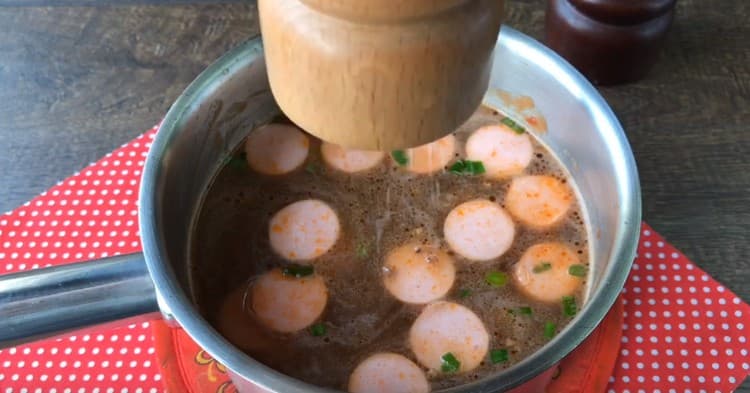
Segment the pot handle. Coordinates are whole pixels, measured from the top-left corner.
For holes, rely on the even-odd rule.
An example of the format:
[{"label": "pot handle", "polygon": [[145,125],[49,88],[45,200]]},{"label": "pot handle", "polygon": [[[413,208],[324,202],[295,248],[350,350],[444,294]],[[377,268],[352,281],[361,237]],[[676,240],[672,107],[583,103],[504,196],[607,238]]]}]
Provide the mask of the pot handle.
[{"label": "pot handle", "polygon": [[142,253],[137,253],[0,276],[0,349],[107,322],[119,321],[150,313],[153,318],[158,317],[158,307],[155,290]]}]

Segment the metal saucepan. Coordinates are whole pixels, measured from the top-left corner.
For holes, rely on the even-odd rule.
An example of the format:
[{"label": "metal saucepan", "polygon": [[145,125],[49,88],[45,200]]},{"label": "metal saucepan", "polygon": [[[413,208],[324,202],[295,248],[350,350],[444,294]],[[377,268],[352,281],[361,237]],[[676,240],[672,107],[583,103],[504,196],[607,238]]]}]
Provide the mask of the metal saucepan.
[{"label": "metal saucepan", "polygon": [[[10,275],[0,278],[0,347],[15,345],[68,331],[109,322],[160,316],[184,329],[203,348],[231,371],[232,379],[241,391],[255,391],[259,388],[280,393],[326,391],[278,373],[247,356],[217,333],[197,311],[190,299],[188,266],[190,237],[204,191],[229,154],[254,126],[267,122],[278,112],[267,82],[261,39],[256,38],[229,52],[199,76],[170,109],[154,141],[145,164],[139,199],[139,214],[143,253]],[[571,324],[539,351],[504,372],[447,391],[454,392],[500,392],[526,383],[543,374],[584,340],[603,318],[620,292],[634,258],[639,232],[641,205],[637,169],[625,135],[612,111],[594,88],[566,62],[538,42],[510,28],[503,27],[497,44],[490,88],[531,96],[539,110],[545,115],[550,131],[539,136],[567,167],[580,193],[590,228],[592,271],[588,302]],[[503,108],[497,96],[488,92],[485,103]]]}]

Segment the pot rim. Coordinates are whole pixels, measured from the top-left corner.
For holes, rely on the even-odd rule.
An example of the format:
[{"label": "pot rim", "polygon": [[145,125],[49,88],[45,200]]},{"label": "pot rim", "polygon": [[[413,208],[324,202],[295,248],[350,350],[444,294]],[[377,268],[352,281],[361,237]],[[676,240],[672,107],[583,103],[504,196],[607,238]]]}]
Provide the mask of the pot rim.
[{"label": "pot rim", "polygon": [[[498,38],[532,61],[544,64],[549,73],[562,82],[568,89],[577,93],[602,129],[614,152],[612,158],[618,173],[624,174],[626,178],[616,180],[623,190],[618,219],[620,223],[614,236],[613,252],[601,283],[591,294],[587,303],[573,321],[545,346],[520,362],[504,371],[478,381],[448,389],[440,392],[488,392],[508,389],[517,386],[552,367],[581,343],[599,324],[614,303],[624,285],[633,262],[640,233],[641,213],[641,196],[636,164],[624,132],[615,115],[594,87],[576,70],[558,55],[535,40],[507,26],[503,26]],[[185,117],[203,98],[227,81],[235,71],[263,58],[262,37],[258,36],[229,51],[198,76],[177,99],[166,115],[153,142],[146,161],[139,196],[139,217],[141,237],[147,266],[155,286],[160,309],[167,320],[174,320],[203,348],[218,361],[232,371],[268,390],[288,393],[305,392],[334,392],[295,379],[268,367],[246,355],[226,340],[202,317],[180,285],[168,259],[164,239],[157,222],[158,181],[163,175],[162,160],[168,147],[184,125]]]}]

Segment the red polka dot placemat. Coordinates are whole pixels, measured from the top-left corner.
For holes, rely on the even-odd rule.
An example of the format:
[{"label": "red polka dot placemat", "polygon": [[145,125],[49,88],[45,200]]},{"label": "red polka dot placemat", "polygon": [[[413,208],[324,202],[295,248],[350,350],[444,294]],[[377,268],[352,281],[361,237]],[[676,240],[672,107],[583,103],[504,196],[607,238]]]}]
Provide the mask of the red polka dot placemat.
[{"label": "red polka dot placemat", "polygon": [[[155,133],[153,129],[88,167],[61,182],[36,198],[13,211],[0,216],[0,273],[8,273],[140,251],[136,202],[141,171],[148,148]],[[83,334],[75,334],[0,351],[0,393],[30,392],[131,392],[163,392],[162,374],[156,362],[151,322],[111,329],[88,330]]]},{"label": "red polka dot placemat", "polygon": [[[637,259],[622,295],[623,312],[613,311],[595,335],[561,364],[559,376],[549,388],[550,393],[595,392],[695,392],[732,392],[750,373],[749,343],[750,307],[687,259],[644,223]],[[0,351],[0,393],[35,392],[185,392],[233,392],[225,369],[188,339],[180,329],[171,329],[158,322],[147,322],[117,328],[97,329]],[[136,204],[139,181],[144,160],[156,130],[152,129],[17,209],[0,216],[0,274],[140,251]],[[608,359],[616,356],[612,372],[606,365]],[[621,332],[620,347],[615,345]]]}]

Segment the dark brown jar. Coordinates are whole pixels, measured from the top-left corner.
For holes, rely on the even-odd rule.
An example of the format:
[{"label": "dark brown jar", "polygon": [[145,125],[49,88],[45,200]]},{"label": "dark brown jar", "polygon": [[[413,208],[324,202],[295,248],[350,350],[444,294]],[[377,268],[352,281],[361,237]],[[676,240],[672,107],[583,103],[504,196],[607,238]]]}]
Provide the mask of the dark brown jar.
[{"label": "dark brown jar", "polygon": [[548,0],[545,30],[546,44],[571,63],[592,82],[599,85],[611,85],[637,81],[645,76],[655,63],[665,36],[673,20],[676,0]]}]

